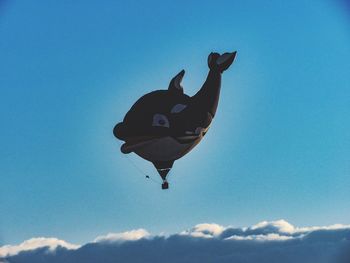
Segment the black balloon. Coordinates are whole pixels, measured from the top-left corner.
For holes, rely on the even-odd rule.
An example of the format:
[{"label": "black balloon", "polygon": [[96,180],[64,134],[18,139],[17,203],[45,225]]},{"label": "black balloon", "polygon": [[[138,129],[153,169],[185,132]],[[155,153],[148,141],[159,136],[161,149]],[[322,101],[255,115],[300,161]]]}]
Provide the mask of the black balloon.
[{"label": "black balloon", "polygon": [[123,122],[117,124],[114,128],[113,133],[119,139],[125,141],[121,148],[122,153],[127,154],[133,152],[145,159],[153,163],[163,180],[162,189],[169,188],[165,178],[173,165],[174,161],[182,157],[197,145],[206,134],[215,115],[219,100],[221,83],[221,74],[231,65],[235,58],[236,52],[231,53],[225,53],[221,55],[217,53],[211,53],[208,58],[209,73],[205,82],[202,87],[195,95],[191,97],[185,94],[181,85],[181,81],[185,73],[184,69],[172,79],[167,90],[159,90],[151,92],[141,97],[131,108],[125,116]]}]

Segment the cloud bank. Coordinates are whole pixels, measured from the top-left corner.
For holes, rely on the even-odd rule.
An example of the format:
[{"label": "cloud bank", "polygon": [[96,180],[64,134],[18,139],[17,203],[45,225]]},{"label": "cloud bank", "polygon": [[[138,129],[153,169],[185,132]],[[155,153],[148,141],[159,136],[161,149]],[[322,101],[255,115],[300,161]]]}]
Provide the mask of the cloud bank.
[{"label": "cloud bank", "polygon": [[0,248],[0,262],[18,263],[23,262],[31,263],[82,262],[94,263],[99,262],[138,262],[222,262],[249,263],[253,262],[266,263],[282,262],[287,263],[350,263],[350,225],[335,225],[323,227],[306,227],[298,228],[283,220],[269,222],[265,221],[249,227],[239,228],[230,226],[226,227],[216,224],[199,224],[190,229],[172,235],[152,235],[143,228],[122,233],[110,233],[103,236],[99,236],[93,241],[81,246],[72,244],[55,238],[34,238],[17,245],[7,245]]}]

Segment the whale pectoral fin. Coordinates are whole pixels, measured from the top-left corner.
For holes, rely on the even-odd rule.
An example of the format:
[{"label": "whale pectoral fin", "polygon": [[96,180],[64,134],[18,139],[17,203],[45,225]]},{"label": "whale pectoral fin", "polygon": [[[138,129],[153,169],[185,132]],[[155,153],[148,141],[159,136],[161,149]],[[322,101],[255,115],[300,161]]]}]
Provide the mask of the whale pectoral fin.
[{"label": "whale pectoral fin", "polygon": [[236,54],[236,52],[231,52],[233,53],[225,53],[221,55],[220,55],[217,53],[211,53],[208,58],[208,65],[210,69],[218,69],[221,73],[227,69],[229,68],[229,67],[233,62],[235,58]]},{"label": "whale pectoral fin", "polygon": [[181,82],[185,73],[185,70],[182,70],[170,81],[168,89],[170,91],[178,92],[183,93],[183,87],[181,86]]}]

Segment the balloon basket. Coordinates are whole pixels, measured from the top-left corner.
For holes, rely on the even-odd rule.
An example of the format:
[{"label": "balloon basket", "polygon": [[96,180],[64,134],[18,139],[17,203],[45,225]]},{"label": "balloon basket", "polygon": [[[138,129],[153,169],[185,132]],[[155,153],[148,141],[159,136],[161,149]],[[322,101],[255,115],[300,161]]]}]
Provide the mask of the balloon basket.
[{"label": "balloon basket", "polygon": [[166,181],[162,183],[162,189],[165,190],[169,188],[169,186],[168,181],[167,183]]}]

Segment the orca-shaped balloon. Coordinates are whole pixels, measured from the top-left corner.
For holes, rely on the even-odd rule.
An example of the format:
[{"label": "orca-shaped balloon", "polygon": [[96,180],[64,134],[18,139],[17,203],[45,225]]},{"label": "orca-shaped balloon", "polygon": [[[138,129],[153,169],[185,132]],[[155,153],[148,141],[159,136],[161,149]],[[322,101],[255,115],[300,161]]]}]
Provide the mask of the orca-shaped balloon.
[{"label": "orca-shaped balloon", "polygon": [[236,52],[221,54],[211,53],[208,58],[209,72],[207,78],[202,87],[195,95],[191,97],[185,94],[181,85],[181,81],[185,73],[184,69],[172,79],[167,90],[159,90],[151,92],[141,97],[131,108],[125,116],[123,122],[117,124],[114,128],[113,133],[119,139],[125,141],[121,148],[121,152],[125,154],[133,152],[145,159],[153,163],[163,180],[162,188],[167,190],[168,184],[165,178],[173,165],[174,161],[184,156],[200,142],[208,130],[215,115],[219,99],[221,83],[221,74],[231,65],[235,58]]}]

